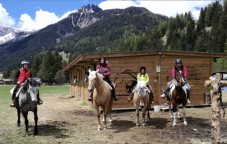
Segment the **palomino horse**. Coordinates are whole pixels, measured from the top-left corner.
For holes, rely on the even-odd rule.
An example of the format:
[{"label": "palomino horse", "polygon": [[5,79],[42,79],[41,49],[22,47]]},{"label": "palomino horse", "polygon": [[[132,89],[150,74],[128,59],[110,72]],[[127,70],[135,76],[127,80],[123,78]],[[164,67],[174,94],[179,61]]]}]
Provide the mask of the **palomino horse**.
[{"label": "palomino horse", "polygon": [[100,108],[102,108],[103,112],[104,116],[103,114],[104,128],[108,127],[106,125],[106,118],[109,113],[110,117],[110,122],[112,121],[111,116],[111,112],[112,108],[113,100],[111,96],[111,87],[107,82],[103,80],[103,75],[98,73],[98,71],[91,71],[89,68],[88,85],[88,91],[91,92],[93,91],[93,101],[95,108],[97,112],[98,126],[98,131],[102,130],[101,129],[100,116]]},{"label": "palomino horse", "polygon": [[182,104],[183,122],[184,120],[183,124],[186,126],[187,125],[186,118],[186,110],[187,100],[186,85],[184,85],[185,83],[182,73],[182,71],[178,71],[177,73],[176,71],[176,78],[175,78],[171,88],[170,91],[169,96],[170,94],[170,100],[169,107],[171,110],[171,102],[172,104],[172,109],[171,113],[173,117],[173,127],[176,126],[176,116],[180,117],[179,109],[179,105]]},{"label": "palomino horse", "polygon": [[[39,83],[34,79],[30,78],[29,78],[27,79],[26,79],[22,86],[18,91],[16,97],[16,99],[18,99],[18,101],[16,100],[14,101],[17,111],[18,118],[17,123],[18,126],[20,126],[20,112],[21,112],[25,120],[25,135],[27,136],[29,135],[28,126],[29,121],[28,120],[28,112],[31,111],[34,113],[34,119],[35,123],[34,130],[34,135],[37,135],[38,133],[38,124],[37,126],[38,119],[37,108],[37,104],[38,100],[37,99]],[[11,92],[12,94],[12,89]]]},{"label": "palomino horse", "polygon": [[142,115],[143,120],[142,125],[145,126],[146,126],[145,117],[146,111],[148,111],[148,119],[150,119],[149,109],[151,105],[151,102],[150,93],[153,93],[147,88],[147,84],[145,82],[141,81],[141,82],[139,81],[136,86],[134,90],[133,91],[134,94],[133,99],[134,105],[136,109],[136,114],[137,118],[136,119],[136,126],[137,126],[141,125],[139,123],[139,112],[140,102],[144,103],[144,105]]}]

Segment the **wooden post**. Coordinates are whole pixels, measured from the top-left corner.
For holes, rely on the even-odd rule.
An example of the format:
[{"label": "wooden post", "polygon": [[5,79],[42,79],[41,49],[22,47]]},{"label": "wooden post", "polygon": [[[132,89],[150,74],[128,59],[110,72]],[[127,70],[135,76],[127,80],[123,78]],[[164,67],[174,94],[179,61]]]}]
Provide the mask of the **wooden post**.
[{"label": "wooden post", "polygon": [[220,123],[221,119],[220,106],[220,97],[219,92],[221,78],[221,74],[218,73],[213,76],[210,77],[210,81],[205,81],[205,87],[210,86],[211,105],[212,111],[212,116],[211,120],[212,124],[211,133],[212,144],[216,144],[220,143]]}]

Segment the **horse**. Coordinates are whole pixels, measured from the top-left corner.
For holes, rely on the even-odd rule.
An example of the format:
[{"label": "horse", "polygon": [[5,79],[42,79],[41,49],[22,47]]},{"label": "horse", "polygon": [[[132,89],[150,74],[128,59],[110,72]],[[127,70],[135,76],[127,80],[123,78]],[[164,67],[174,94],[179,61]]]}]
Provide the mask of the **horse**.
[{"label": "horse", "polygon": [[142,120],[143,118],[142,125],[145,126],[146,126],[145,117],[146,111],[148,111],[148,115],[147,113],[148,119],[150,119],[149,109],[151,106],[151,97],[150,93],[152,93],[147,87],[147,86],[146,82],[140,81],[139,81],[136,86],[134,90],[132,92],[134,93],[133,100],[134,105],[136,109],[136,126],[138,127],[140,125],[139,120],[139,112],[140,102],[144,103],[144,106],[142,112]]},{"label": "horse", "polygon": [[[177,117],[177,114],[180,119],[179,106],[181,103],[182,105],[183,121],[184,121],[183,123],[186,127],[187,123],[186,118],[186,114],[187,96],[186,87],[184,79],[182,73],[181,69],[180,71],[176,72],[176,76],[172,84],[169,94],[170,101],[169,102],[169,110],[171,111],[171,115],[172,115],[174,120],[173,121],[173,127],[177,126],[176,125],[176,115]],[[171,103],[172,105],[172,111],[171,108]]]},{"label": "horse", "polygon": [[102,128],[101,129],[100,116],[100,107],[103,111],[103,116],[104,128],[107,128],[106,124],[106,120],[108,113],[110,117],[110,122],[112,122],[111,113],[113,101],[113,99],[111,95],[111,87],[107,82],[103,80],[103,75],[98,73],[98,71],[91,71],[89,68],[88,85],[88,91],[91,92],[93,91],[93,101],[97,114],[98,126],[98,130],[99,132]]},{"label": "horse", "polygon": [[[33,112],[34,116],[35,125],[34,128],[34,133],[32,134],[37,135],[38,133],[38,122],[37,105],[38,99],[37,99],[39,83],[34,79],[33,78],[29,78],[25,80],[25,81],[19,89],[16,95],[16,99],[18,100],[14,100],[14,103],[17,110],[17,117],[18,115],[17,126],[19,127],[21,122],[20,119],[20,114],[21,112],[25,120],[25,136],[27,136],[29,135],[28,124],[29,124],[28,117],[28,112],[31,111]],[[13,91],[14,90],[11,90],[11,94]]]}]

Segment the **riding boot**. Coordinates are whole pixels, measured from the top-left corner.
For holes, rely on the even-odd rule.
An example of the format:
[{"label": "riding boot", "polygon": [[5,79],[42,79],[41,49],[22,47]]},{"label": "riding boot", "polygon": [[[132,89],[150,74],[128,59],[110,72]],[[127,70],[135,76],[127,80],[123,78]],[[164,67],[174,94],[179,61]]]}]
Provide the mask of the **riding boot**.
[{"label": "riding boot", "polygon": [[131,93],[128,97],[128,101],[131,101],[133,98],[134,93]]},{"label": "riding boot", "polygon": [[187,103],[191,103],[190,100],[190,90],[187,90]]},{"label": "riding boot", "polygon": [[10,107],[15,107],[14,103],[15,97],[15,93],[13,91],[12,97],[12,101],[10,105]]},{"label": "riding boot", "polygon": [[93,92],[94,91],[90,92],[90,94],[88,98],[88,101],[92,101],[93,99]]},{"label": "riding boot", "polygon": [[39,91],[37,97],[38,101],[38,105],[44,104],[42,103],[44,102],[40,99],[39,95]]},{"label": "riding boot", "polygon": [[112,97],[114,101],[118,101],[118,99],[115,94],[115,89],[112,89],[111,92]]},{"label": "riding boot", "polygon": [[167,92],[171,89],[169,87],[167,88],[166,89],[162,95],[159,97],[163,98],[167,97]]}]

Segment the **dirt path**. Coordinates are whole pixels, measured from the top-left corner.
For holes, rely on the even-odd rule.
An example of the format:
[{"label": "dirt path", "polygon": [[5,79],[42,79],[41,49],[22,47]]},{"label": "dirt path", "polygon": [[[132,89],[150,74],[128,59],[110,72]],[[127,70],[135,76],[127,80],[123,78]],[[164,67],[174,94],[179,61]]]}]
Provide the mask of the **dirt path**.
[{"label": "dirt path", "polygon": [[[211,134],[210,130],[211,126],[210,116],[211,116],[211,107],[199,108],[187,108],[187,116],[188,126],[184,127],[181,120],[177,120],[177,127],[173,128],[172,125],[172,120],[168,112],[160,112],[156,113],[152,110],[151,115],[152,119],[147,122],[147,127],[135,127],[135,111],[121,112],[113,112],[112,117],[114,121],[111,126],[108,122],[108,128],[99,132],[97,130],[97,123],[94,109],[77,98],[64,97],[55,97],[47,98],[43,97],[44,103],[39,110],[39,136],[43,137],[42,142],[48,141],[50,143],[126,143],[149,143],[180,144],[187,144],[191,143],[196,144],[207,143],[211,142],[210,138]],[[227,143],[227,120],[225,116],[221,124],[222,138],[223,142]],[[227,95],[224,100],[226,103],[227,99]]]},{"label": "dirt path", "polygon": [[[8,121],[4,127],[0,128],[0,144],[5,144],[12,143],[19,144],[30,143],[41,144],[45,143],[52,144],[66,144],[70,143],[75,144],[82,144],[86,143],[91,144],[118,144],[158,144],[211,144],[211,119],[210,121],[211,114],[211,107],[199,108],[187,108],[187,118],[188,126],[184,127],[182,120],[177,120],[177,126],[173,128],[169,112],[163,112],[165,111],[157,112],[151,111],[151,120],[148,121],[146,127],[135,127],[135,111],[114,111],[112,114],[113,123],[111,125],[108,121],[108,128],[99,132],[97,130],[97,126],[96,113],[93,107],[74,97],[62,96],[48,97],[42,96],[44,103],[43,105],[39,106],[39,135],[34,137],[32,133],[33,131],[34,122],[32,113],[29,113],[30,137],[23,137],[24,131],[24,121],[22,117],[22,124],[19,128],[15,126],[16,123],[15,118],[16,112],[7,106],[10,112]],[[227,143],[227,117],[222,118],[221,127],[221,136],[223,143]],[[227,93],[224,93],[224,101],[227,106]]]}]

